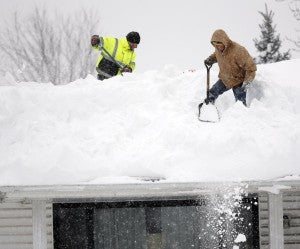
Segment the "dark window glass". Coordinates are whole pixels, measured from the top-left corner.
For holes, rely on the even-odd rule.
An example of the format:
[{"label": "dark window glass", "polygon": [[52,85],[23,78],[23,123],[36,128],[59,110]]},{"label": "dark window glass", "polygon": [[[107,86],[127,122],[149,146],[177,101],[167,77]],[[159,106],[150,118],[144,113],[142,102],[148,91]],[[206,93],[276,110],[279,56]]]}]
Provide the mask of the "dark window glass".
[{"label": "dark window glass", "polygon": [[236,211],[236,216],[233,220],[228,218],[225,214],[213,212],[216,207],[212,207],[209,200],[203,197],[198,200],[145,201],[111,202],[87,203],[58,203],[53,205],[54,237],[54,249],[171,249],[208,248],[212,249],[227,248],[232,248],[234,240],[239,233],[246,235],[246,242],[239,243],[239,249],[259,249],[258,214],[257,197],[251,197],[243,198]]}]

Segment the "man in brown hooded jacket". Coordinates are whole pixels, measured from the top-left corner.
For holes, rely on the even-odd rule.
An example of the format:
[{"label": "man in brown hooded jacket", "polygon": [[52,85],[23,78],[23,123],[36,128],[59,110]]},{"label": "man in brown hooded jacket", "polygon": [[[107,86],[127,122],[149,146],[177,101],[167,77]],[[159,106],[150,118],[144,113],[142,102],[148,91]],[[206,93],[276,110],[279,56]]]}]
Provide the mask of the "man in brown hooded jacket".
[{"label": "man in brown hooded jacket", "polygon": [[206,59],[204,63],[209,66],[217,62],[219,66],[219,79],[213,86],[209,91],[209,95],[208,99],[204,99],[206,103],[214,103],[218,96],[222,94],[227,90],[232,89],[236,100],[242,101],[242,102],[246,107],[246,86],[255,78],[256,66],[254,61],[246,49],[242,46],[230,40],[225,31],[219,29],[214,32],[211,39],[211,43],[215,48],[215,52]]}]

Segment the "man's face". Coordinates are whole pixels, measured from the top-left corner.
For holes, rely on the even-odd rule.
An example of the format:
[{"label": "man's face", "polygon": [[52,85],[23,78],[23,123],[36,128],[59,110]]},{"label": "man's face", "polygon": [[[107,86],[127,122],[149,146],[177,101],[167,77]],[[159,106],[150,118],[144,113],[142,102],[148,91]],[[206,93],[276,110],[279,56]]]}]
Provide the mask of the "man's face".
[{"label": "man's face", "polygon": [[212,44],[218,51],[223,52],[225,48],[225,45],[221,42],[217,42],[213,41]]},{"label": "man's face", "polygon": [[137,48],[138,44],[137,43],[133,43],[129,42],[130,49],[133,50],[136,48]]}]

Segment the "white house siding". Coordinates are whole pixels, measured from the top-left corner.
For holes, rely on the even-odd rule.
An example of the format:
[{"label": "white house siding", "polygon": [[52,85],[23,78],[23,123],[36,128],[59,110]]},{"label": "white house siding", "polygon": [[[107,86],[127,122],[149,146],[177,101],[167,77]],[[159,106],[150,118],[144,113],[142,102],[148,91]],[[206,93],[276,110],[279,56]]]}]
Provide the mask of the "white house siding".
[{"label": "white house siding", "polygon": [[260,243],[260,249],[268,249],[269,247],[269,234],[268,225],[269,221],[268,216],[269,215],[268,208],[268,195],[266,194],[259,194],[259,223]]},{"label": "white house siding", "polygon": [[[32,214],[32,204],[23,203],[19,202],[7,202],[3,203],[0,203],[0,249],[33,249],[33,237]],[[47,249],[53,249],[53,243],[52,208],[52,204],[48,204],[46,214],[47,212]]]},{"label": "white house siding", "polygon": [[[180,184],[171,186],[164,184],[158,185],[157,184],[143,185],[130,185],[127,187],[115,185],[111,186],[107,185],[101,186],[85,186],[49,187],[49,189],[17,188],[0,188],[0,249],[21,249],[33,248],[32,206],[29,202],[23,203],[15,199],[39,200],[43,198],[56,200],[68,197],[74,200],[82,198],[99,198],[106,199],[113,196],[126,199],[132,197],[132,194],[137,197],[142,196],[145,198],[150,197],[153,199],[157,196],[170,196],[174,195],[178,196],[178,191],[187,195],[195,195],[195,189],[198,189],[201,194],[205,193],[209,188],[214,189],[214,186],[205,186],[205,189],[201,184],[181,185]],[[290,228],[284,228],[284,249],[300,249],[300,182],[293,183],[287,182],[282,184],[288,186],[292,186],[292,189],[283,191],[283,214],[291,217]],[[269,221],[268,198],[268,193],[258,189],[262,186],[266,186],[266,182],[264,185],[253,186],[251,192],[259,192],[259,223],[260,245],[260,249],[269,249]],[[53,249],[52,212],[52,204],[47,204],[47,235],[48,249]],[[5,198],[1,198],[1,191],[3,194]],[[268,183],[269,186],[274,183]]]},{"label": "white house siding", "polygon": [[284,237],[285,249],[299,249],[300,247],[300,193],[299,191],[297,192],[288,192],[283,194],[283,214],[286,215],[290,216],[290,227],[288,228],[284,228]]},{"label": "white house siding", "polygon": [[[300,192],[288,191],[290,192],[283,192],[283,214],[287,215],[291,218],[290,223],[290,228],[284,228],[284,249],[300,249]],[[268,198],[268,194],[259,194],[259,219],[260,235],[260,239],[261,249],[269,249],[269,221]]]}]

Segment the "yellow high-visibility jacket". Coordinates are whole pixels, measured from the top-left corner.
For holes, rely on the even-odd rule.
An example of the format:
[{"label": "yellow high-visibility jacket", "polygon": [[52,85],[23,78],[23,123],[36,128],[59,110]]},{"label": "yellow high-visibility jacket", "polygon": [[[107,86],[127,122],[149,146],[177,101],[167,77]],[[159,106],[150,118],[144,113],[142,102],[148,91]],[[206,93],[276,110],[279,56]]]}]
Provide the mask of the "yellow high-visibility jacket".
[{"label": "yellow high-visibility jacket", "polygon": [[[97,69],[102,59],[104,58],[112,62],[114,62],[112,58],[110,57],[113,57],[120,67],[128,66],[129,67],[133,70],[135,69],[135,65],[136,53],[132,50],[131,50],[128,42],[126,38],[119,38],[119,39],[111,37],[100,37],[100,41],[99,45],[95,46],[92,47],[95,49],[101,51],[101,53],[98,59],[96,65]],[[121,67],[118,72],[118,74],[121,74]],[[106,53],[109,52],[110,56]]]}]

